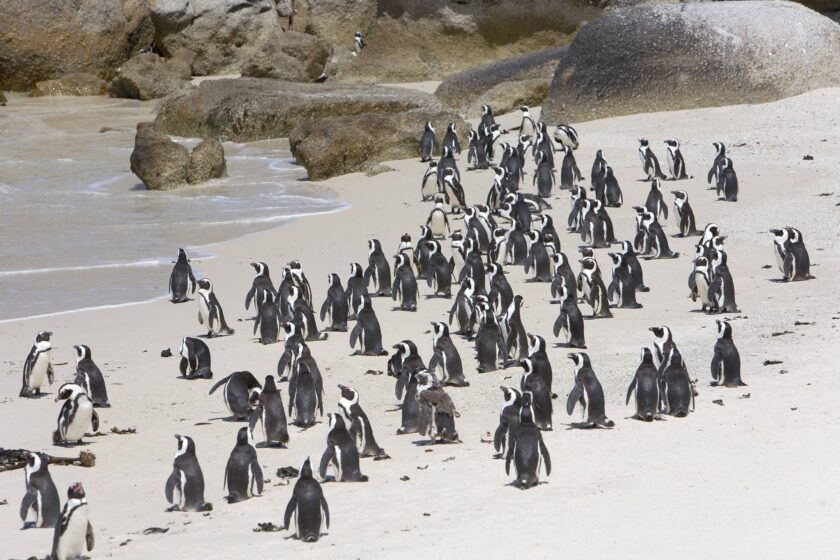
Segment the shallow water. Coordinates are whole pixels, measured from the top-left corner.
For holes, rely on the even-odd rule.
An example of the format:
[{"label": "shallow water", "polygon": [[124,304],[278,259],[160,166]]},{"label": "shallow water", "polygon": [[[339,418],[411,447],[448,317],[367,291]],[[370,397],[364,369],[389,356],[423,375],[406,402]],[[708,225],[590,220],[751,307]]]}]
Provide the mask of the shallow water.
[{"label": "shallow water", "polygon": [[[334,199],[334,193],[301,180],[306,172],[294,163],[286,143],[278,140],[247,144],[224,143],[229,177],[165,192],[147,191],[130,170],[129,157],[133,148],[135,123],[153,118],[154,103],[98,98],[34,98],[10,96],[9,105],[0,109],[0,320],[47,314],[76,309],[141,301],[165,296],[171,263],[181,246],[188,250],[197,277],[201,272],[201,259],[212,258],[212,251],[198,247],[274,227],[296,217],[340,210],[344,205]],[[191,148],[198,140],[183,139]],[[100,133],[102,126],[115,129]]]}]

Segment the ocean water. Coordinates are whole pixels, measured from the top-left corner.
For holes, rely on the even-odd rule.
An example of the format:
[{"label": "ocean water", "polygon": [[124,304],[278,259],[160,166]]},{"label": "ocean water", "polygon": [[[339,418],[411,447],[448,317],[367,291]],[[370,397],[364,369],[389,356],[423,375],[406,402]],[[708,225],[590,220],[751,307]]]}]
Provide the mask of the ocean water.
[{"label": "ocean water", "polygon": [[[317,213],[337,212],[345,206],[330,192],[301,180],[306,172],[294,163],[287,145],[281,140],[246,144],[225,143],[228,177],[167,192],[146,191],[139,179],[131,173],[129,160],[137,122],[153,119],[154,103],[100,98],[30,98],[12,95],[8,106],[0,109],[0,321],[94,307],[124,304],[166,296],[169,273],[179,246],[188,250],[197,276],[201,273],[201,260],[213,258],[212,249],[204,246],[280,225],[285,221]],[[178,139],[186,145],[193,147],[198,139]],[[114,130],[99,132],[105,126]]]}]

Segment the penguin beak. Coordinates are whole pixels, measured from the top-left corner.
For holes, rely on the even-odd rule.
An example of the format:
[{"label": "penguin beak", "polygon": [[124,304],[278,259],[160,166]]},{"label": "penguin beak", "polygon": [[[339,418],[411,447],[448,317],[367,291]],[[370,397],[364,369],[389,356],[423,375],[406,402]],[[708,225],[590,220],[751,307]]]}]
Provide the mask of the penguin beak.
[{"label": "penguin beak", "polygon": [[339,384],[337,385],[340,390],[344,390],[345,388],[345,386],[341,384]]},{"label": "penguin beak", "polygon": [[576,356],[577,355],[573,353],[569,353],[567,356],[569,359],[574,360]]}]

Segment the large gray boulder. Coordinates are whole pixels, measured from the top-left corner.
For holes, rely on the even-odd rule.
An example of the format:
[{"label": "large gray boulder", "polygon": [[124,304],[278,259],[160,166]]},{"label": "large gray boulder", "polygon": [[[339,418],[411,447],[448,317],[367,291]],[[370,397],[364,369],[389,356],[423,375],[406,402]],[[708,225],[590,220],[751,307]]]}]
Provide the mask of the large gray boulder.
[{"label": "large gray boulder", "polygon": [[117,75],[111,82],[109,86],[109,94],[113,97],[146,100],[161,98],[180,91],[190,87],[190,68],[188,64],[174,59],[168,61],[154,53],[147,52],[139,54],[128,61],[117,70]]},{"label": "large gray boulder", "polygon": [[209,137],[240,142],[286,137],[301,120],[330,116],[355,115],[367,113],[396,113],[422,108],[432,111],[442,110],[442,104],[431,95],[407,89],[375,86],[359,86],[328,82],[323,84],[294,83],[268,79],[242,78],[207,81],[189,92],[168,98],[162,103],[156,119],[162,130],[173,135],[189,137]]},{"label": "large gray boulder", "polygon": [[353,48],[354,32],[366,33],[376,20],[377,14],[377,0],[297,0],[295,9],[301,11],[303,27],[306,33],[310,33],[349,50]]},{"label": "large gray boulder", "polygon": [[575,122],[626,114],[709,106],[766,102],[802,93],[815,88],[840,85],[840,27],[827,18],[796,3],[768,1],[741,1],[642,6],[609,10],[579,31],[572,44],[561,54],[550,92],[543,106],[541,118],[547,122]]},{"label": "large gray boulder", "polygon": [[53,96],[92,96],[105,95],[107,92],[108,83],[97,76],[86,73],[72,73],[59,78],[37,82],[29,95],[30,97]]}]

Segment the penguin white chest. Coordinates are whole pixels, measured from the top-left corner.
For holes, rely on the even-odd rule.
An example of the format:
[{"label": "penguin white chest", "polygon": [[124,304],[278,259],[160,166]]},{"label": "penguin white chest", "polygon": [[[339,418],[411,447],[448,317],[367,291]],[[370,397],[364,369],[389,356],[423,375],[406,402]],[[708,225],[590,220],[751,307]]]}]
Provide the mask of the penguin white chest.
[{"label": "penguin white chest", "polygon": [[74,509],[67,524],[67,526],[60,538],[56,550],[56,555],[58,560],[68,560],[75,559],[81,556],[86,546],[86,537],[88,522],[88,514],[87,505],[84,504]]},{"label": "penguin white chest", "polygon": [[38,389],[43,385],[50,362],[51,358],[51,350],[47,349],[38,353],[33,364],[28,383],[30,389]]},{"label": "penguin white chest", "polygon": [[77,441],[83,438],[91,423],[93,412],[93,406],[91,402],[88,398],[84,397],[77,400],[77,407],[75,413],[66,427],[65,434],[66,441]]},{"label": "penguin white chest", "polygon": [[209,324],[209,319],[210,311],[208,302],[205,296],[202,293],[198,299],[199,313],[203,323],[208,325],[208,328],[212,328]]}]

